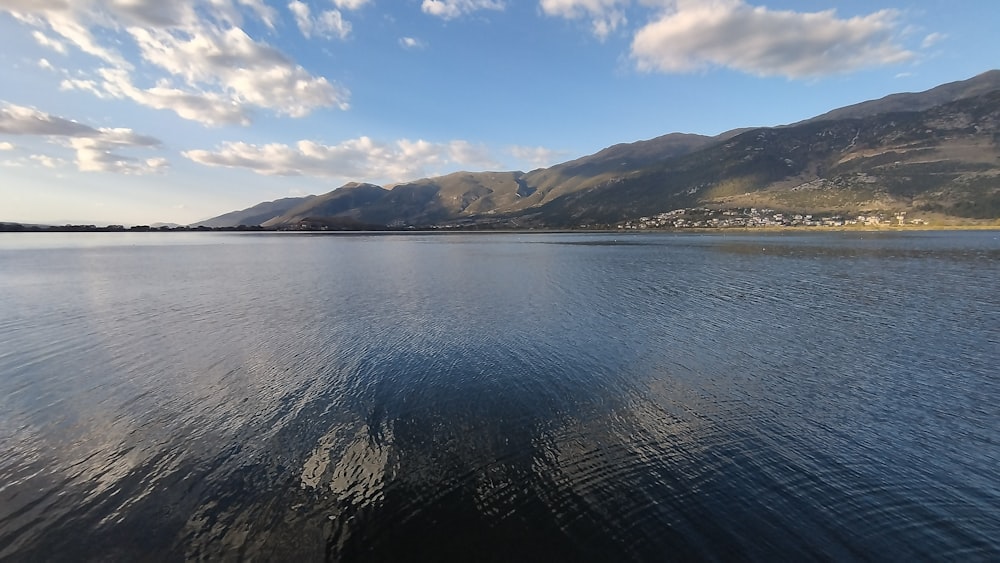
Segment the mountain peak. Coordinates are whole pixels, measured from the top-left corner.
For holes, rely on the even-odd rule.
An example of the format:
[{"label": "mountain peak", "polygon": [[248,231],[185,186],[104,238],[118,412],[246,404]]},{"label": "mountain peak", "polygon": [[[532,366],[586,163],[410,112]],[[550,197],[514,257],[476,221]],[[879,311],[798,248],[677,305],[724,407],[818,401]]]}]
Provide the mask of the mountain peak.
[{"label": "mountain peak", "polygon": [[876,100],[871,100],[839,108],[795,124],[799,124],[838,119],[863,118],[885,113],[909,111],[922,111],[938,105],[980,95],[1000,88],[1000,70],[990,70],[968,79],[944,84],[922,92],[912,93],[912,92],[892,94]]}]

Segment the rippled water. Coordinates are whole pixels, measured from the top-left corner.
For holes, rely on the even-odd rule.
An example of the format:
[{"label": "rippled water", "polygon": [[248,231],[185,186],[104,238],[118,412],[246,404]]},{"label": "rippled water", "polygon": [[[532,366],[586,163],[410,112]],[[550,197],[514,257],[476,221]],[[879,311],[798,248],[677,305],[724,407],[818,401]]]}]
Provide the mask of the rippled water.
[{"label": "rippled water", "polygon": [[1000,233],[740,235],[284,235],[196,233],[8,234],[0,241],[0,559],[113,561],[250,558],[260,560],[433,560],[908,559],[998,560],[1000,552]]}]

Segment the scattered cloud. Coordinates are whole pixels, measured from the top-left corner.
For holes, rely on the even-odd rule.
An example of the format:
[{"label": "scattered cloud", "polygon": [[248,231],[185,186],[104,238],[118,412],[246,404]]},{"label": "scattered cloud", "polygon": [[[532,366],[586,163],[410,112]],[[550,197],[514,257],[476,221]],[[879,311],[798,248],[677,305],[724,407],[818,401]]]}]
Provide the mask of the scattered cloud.
[{"label": "scattered cloud", "polygon": [[296,0],[287,5],[295,18],[297,26],[304,37],[309,38],[314,34],[327,38],[346,39],[350,34],[352,27],[350,23],[344,19],[340,11],[335,9],[321,12],[317,17],[313,18],[310,7],[303,2]]},{"label": "scattered cloud", "polygon": [[602,40],[627,22],[623,8],[629,0],[541,0],[540,5],[544,14],[551,16],[557,16],[569,19],[576,19],[587,18],[591,20],[593,34]]},{"label": "scattered cloud", "polygon": [[[253,109],[263,109],[291,117],[303,117],[320,108],[348,108],[349,91],[320,76],[315,76],[275,48],[248,35],[242,26],[245,17],[252,17],[273,28],[278,13],[262,0],[95,0],[81,1],[59,0],[0,0],[0,10],[9,11],[15,18],[35,28],[33,35],[37,43],[64,53],[72,46],[99,59],[104,65],[90,76],[80,75],[61,84],[64,90],[83,90],[101,97],[127,99],[153,108],[171,110],[182,117],[208,124],[249,124]],[[305,34],[345,38],[350,32],[350,25],[336,8],[312,17],[306,4],[295,1],[288,5]],[[138,57],[145,65],[141,80],[134,71],[139,61],[125,59],[123,51],[134,57],[129,40],[137,47]],[[356,10],[371,0],[333,0],[333,6]],[[149,69],[158,71],[147,85],[136,85],[150,75]]]},{"label": "scattered cloud", "polygon": [[9,142],[0,142],[0,151],[11,151],[15,149],[16,147],[15,145]]},{"label": "scattered cloud", "polygon": [[74,90],[85,91],[89,92],[99,98],[105,98],[110,97],[101,89],[96,81],[84,79],[64,79],[60,84],[60,90],[65,91]]},{"label": "scattered cloud", "polygon": [[400,37],[399,42],[400,46],[408,50],[418,50],[427,48],[427,43],[421,39],[410,37]]},{"label": "scattered cloud", "polygon": [[333,0],[334,5],[338,8],[351,11],[360,9],[371,2],[371,0]]},{"label": "scattered cloud", "polygon": [[505,9],[505,4],[503,0],[423,0],[421,6],[422,11],[427,14],[447,20],[456,18],[466,14],[481,10],[490,10],[501,11]]},{"label": "scattered cloud", "polygon": [[35,154],[28,157],[32,160],[36,162],[43,167],[53,169],[62,167],[65,163],[62,159],[40,154]]},{"label": "scattered cloud", "polygon": [[898,11],[883,10],[864,16],[842,19],[832,10],[808,13],[754,7],[741,0],[676,0],[658,19],[641,28],[634,37],[630,53],[641,70],[671,73],[690,72],[712,67],[724,67],[759,76],[813,77],[846,72],[866,67],[893,64],[911,59],[914,55],[896,42]]},{"label": "scattered cloud", "polygon": [[921,47],[925,49],[932,47],[937,44],[949,37],[945,34],[937,32],[928,34],[922,41]]},{"label": "scattered cloud", "polygon": [[513,146],[508,150],[515,159],[528,164],[533,168],[542,168],[551,166],[563,160],[568,154],[564,151],[559,151],[543,147],[517,146]]},{"label": "scattered cloud", "polygon": [[412,141],[405,139],[390,143],[377,142],[368,137],[359,137],[332,146],[306,140],[290,145],[277,143],[261,145],[238,142],[226,142],[214,150],[192,150],[182,153],[186,158],[205,165],[248,169],[262,175],[279,176],[307,176],[341,178],[347,180],[390,181],[403,181],[428,175],[441,167],[477,169],[502,167],[490,154],[486,147],[460,140],[443,143],[434,143],[423,140]]},{"label": "scattered cloud", "polygon": [[321,107],[347,108],[348,93],[321,77],[314,77],[277,50],[254,40],[240,28],[223,30],[204,27],[190,30],[182,36],[159,30],[129,29],[145,60],[185,81],[187,85],[205,92],[214,92],[241,107],[249,105],[273,110],[277,113],[294,117],[302,117]]},{"label": "scattered cloud", "polygon": [[[130,64],[114,49],[100,45],[91,31],[90,26],[100,27],[96,22],[103,21],[105,25],[112,25],[108,15],[90,9],[90,3],[76,3],[53,0],[46,2],[32,2],[21,0],[0,0],[0,8],[9,11],[16,19],[36,28],[33,38],[40,44],[62,53],[67,53],[66,44],[74,46],[81,51],[107,63],[125,68],[131,68]],[[63,39],[53,39],[41,30],[51,31]],[[123,16],[128,14],[127,10],[122,12]]]},{"label": "scattered cloud", "polygon": [[206,125],[215,126],[226,124],[236,124],[247,125],[251,122],[248,108],[225,95],[211,92],[184,90],[173,87],[164,82],[150,88],[139,88],[132,83],[130,73],[120,69],[106,68],[98,71],[100,81],[75,79],[67,79],[62,81],[60,88],[66,90],[81,90],[88,91],[101,98],[129,99],[141,105],[156,109],[173,111],[182,118],[199,122]]},{"label": "scattered cloud", "polygon": [[308,38],[312,35],[313,24],[310,7],[306,3],[296,0],[289,3],[287,7],[292,14],[299,29],[303,36]]},{"label": "scattered cloud", "polygon": [[258,19],[264,22],[269,28],[274,29],[275,25],[274,23],[278,17],[275,9],[269,6],[262,0],[239,0],[239,4],[248,8],[256,15]]},{"label": "scattered cloud", "polygon": [[97,136],[101,134],[99,130],[81,123],[41,112],[36,109],[12,104],[4,104],[0,109],[0,134],[17,135],[30,135],[76,137]]},{"label": "scattered cloud", "polygon": [[[96,128],[75,121],[45,113],[33,108],[4,103],[0,109],[0,134],[46,137],[50,143],[72,148],[76,154],[76,166],[81,171],[110,172],[128,174],[143,174],[162,171],[168,165],[164,158],[137,159],[119,154],[115,151],[131,148],[152,148],[160,146],[161,142],[156,138],[138,134],[128,128]],[[44,155],[33,155],[31,159],[43,166],[51,168],[62,166],[63,160]]]},{"label": "scattered cloud", "polygon": [[52,71],[56,69],[54,67],[47,59],[43,58],[37,62],[38,67],[43,69]]},{"label": "scattered cloud", "polygon": [[40,31],[36,30],[32,34],[32,36],[36,41],[40,45],[62,54],[67,54],[67,48],[63,42],[49,37]]},{"label": "scattered cloud", "polygon": [[447,159],[451,162],[459,165],[464,168],[474,170],[496,170],[504,168],[504,164],[495,159],[488,147],[482,144],[476,144],[461,140],[456,140],[447,144]]},{"label": "scattered cloud", "polygon": [[76,163],[79,171],[96,172],[108,172],[133,175],[163,172],[168,166],[166,159],[162,158],[138,159],[122,155],[114,151],[121,147],[132,146],[125,142],[117,142],[111,134],[107,137],[89,138],[75,138],[70,140],[70,145],[76,152]]}]

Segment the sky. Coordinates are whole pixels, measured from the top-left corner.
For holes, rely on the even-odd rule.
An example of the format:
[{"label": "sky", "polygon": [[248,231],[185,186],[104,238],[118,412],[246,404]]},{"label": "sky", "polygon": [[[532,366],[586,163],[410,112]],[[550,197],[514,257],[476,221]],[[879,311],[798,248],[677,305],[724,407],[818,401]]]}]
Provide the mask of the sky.
[{"label": "sky", "polygon": [[266,201],[328,192],[351,181],[391,184],[463,170],[531,170],[591,154],[607,146],[681,132],[714,135],[734,128],[788,124],[840,107],[898,92],[920,91],[1000,67],[1000,1],[980,0],[575,0],[0,0],[0,221],[49,224],[187,224]]}]

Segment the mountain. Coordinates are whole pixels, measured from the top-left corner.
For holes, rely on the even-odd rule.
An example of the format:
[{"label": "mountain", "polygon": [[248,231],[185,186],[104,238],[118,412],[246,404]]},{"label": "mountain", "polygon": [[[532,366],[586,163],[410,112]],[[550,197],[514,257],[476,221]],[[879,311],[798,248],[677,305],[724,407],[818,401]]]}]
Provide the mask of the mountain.
[{"label": "mountain", "polygon": [[271,203],[287,202],[298,204],[287,206],[283,203],[279,206],[275,206],[268,211],[276,211],[282,207],[287,207],[279,213],[259,223],[262,227],[270,227],[296,223],[314,221],[318,219],[332,217],[345,217],[357,219],[351,215],[356,214],[359,209],[377,202],[385,196],[387,190],[379,186],[365,183],[349,183],[343,187],[319,196],[313,196],[305,198],[292,198]]},{"label": "mountain", "polygon": [[194,227],[202,226],[215,228],[226,227],[235,227],[241,225],[253,226],[260,225],[284,214],[295,207],[318,196],[311,196],[287,198],[257,204],[249,208],[228,213],[190,225]]},{"label": "mountain", "polygon": [[948,83],[920,93],[901,93],[889,95],[880,99],[868,101],[833,110],[800,123],[867,117],[885,113],[915,111],[922,111],[936,106],[966,98],[978,96],[1000,88],[1000,70],[991,70],[967,80]]},{"label": "mountain", "polygon": [[388,189],[368,184],[349,184],[323,195],[270,202],[203,222],[206,226],[263,225],[270,228],[377,226],[577,227],[583,225],[606,225],[677,209],[704,206],[719,208],[764,207],[789,212],[843,214],[904,211],[939,219],[957,218],[1000,219],[1000,71],[991,71],[965,81],[946,84],[921,93],[894,94],[881,99],[845,107],[793,125],[734,130],[714,137],[674,133],[648,140],[611,146],[592,155],[532,172],[462,172],[398,184]]},{"label": "mountain", "polygon": [[715,145],[618,178],[613,182],[554,201],[538,210],[540,223],[565,226],[584,223],[607,223],[686,207],[709,206],[720,208],[764,207],[793,212],[857,213],[875,211],[917,211],[969,218],[1000,218],[1000,89],[987,94],[952,102],[920,112],[895,112],[863,118],[816,121],[796,126],[752,130]]},{"label": "mountain", "polygon": [[[440,177],[420,179],[395,185],[389,190],[370,184],[350,183],[329,193],[304,200],[280,214],[269,217],[259,224],[269,228],[296,225],[313,225],[323,218],[349,219],[367,225],[404,226],[500,219],[526,211],[578,190],[591,188],[618,175],[637,171],[652,164],[695,151],[737,133],[733,132],[716,137],[689,134],[673,133],[650,140],[612,146],[597,153],[549,168],[528,172],[459,172]],[[252,216],[261,216],[256,207],[244,211],[233,217],[221,216],[209,221],[230,224],[236,220],[246,221]]]}]

